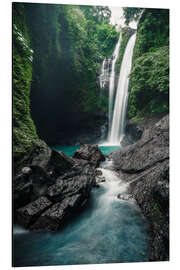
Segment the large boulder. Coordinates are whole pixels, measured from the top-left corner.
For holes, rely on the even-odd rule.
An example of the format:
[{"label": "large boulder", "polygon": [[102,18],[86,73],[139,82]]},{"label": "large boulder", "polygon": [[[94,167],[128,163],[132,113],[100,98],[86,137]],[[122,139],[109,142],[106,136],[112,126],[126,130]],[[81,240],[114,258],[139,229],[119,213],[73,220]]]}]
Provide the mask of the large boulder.
[{"label": "large boulder", "polygon": [[61,176],[57,178],[55,183],[50,185],[47,190],[45,194],[38,199],[22,207],[16,211],[16,219],[19,224],[29,228],[31,230],[58,230],[62,226],[63,226],[68,217],[70,217],[75,214],[77,209],[83,208],[89,197],[92,188],[95,184],[95,172],[94,167],[86,162],[82,167],[77,163],[74,165],[72,171]]},{"label": "large boulder", "polygon": [[98,166],[100,162],[105,160],[105,158],[101,151],[100,150],[97,145],[84,144],[82,147],[75,152],[73,158],[78,159],[86,160],[91,163],[95,165],[96,168]]},{"label": "large boulder", "polygon": [[114,166],[117,171],[119,170],[128,173],[138,173],[147,169],[159,162],[163,162],[165,160],[169,158],[169,119],[167,115],[159,122],[155,126],[150,129],[145,130],[141,139],[137,142],[113,153],[112,156],[114,162]]},{"label": "large boulder", "polygon": [[60,151],[54,150],[53,148],[51,155],[51,156],[48,163],[48,171],[50,171],[53,175],[57,177],[58,176],[63,174],[67,171],[71,169],[75,163],[73,159],[67,155]]},{"label": "large boulder", "polygon": [[111,154],[111,158],[113,159],[115,170],[119,173],[122,180],[129,182],[129,192],[131,192],[142,210],[143,213],[147,218],[149,222],[149,230],[151,238],[150,261],[161,261],[169,259],[169,117],[168,115],[163,118],[151,128],[145,130],[141,139],[132,145],[126,147]]},{"label": "large boulder", "polygon": [[37,199],[37,200],[32,202],[25,206],[17,210],[17,220],[18,224],[19,224],[25,227],[29,227],[41,214],[44,211],[53,204],[52,203],[52,202],[47,199],[47,198],[43,196]]},{"label": "large boulder", "polygon": [[54,178],[47,173],[42,167],[38,166],[29,166],[31,167],[26,167],[22,168],[21,172],[16,176],[13,182],[13,202],[14,209],[16,209],[24,206],[34,200],[35,200],[46,193],[49,186],[55,183],[55,178]]},{"label": "large boulder", "polygon": [[13,199],[14,209],[16,209],[24,206],[30,202],[37,199],[40,196],[44,195],[47,191],[48,187],[54,183],[58,176],[62,175],[67,172],[70,172],[74,165],[75,165],[75,161],[71,158],[63,153],[55,150],[51,150],[47,145],[43,143],[34,150],[28,163],[26,168],[24,166],[14,178],[13,181]]},{"label": "large boulder", "polygon": [[53,204],[53,206],[51,207],[42,214],[37,220],[30,228],[30,230],[37,231],[43,231],[41,230],[50,231],[55,231],[61,228],[64,224],[68,217],[70,217],[79,206],[79,204],[81,200],[81,194],[77,194],[70,197],[65,198],[59,203]]}]

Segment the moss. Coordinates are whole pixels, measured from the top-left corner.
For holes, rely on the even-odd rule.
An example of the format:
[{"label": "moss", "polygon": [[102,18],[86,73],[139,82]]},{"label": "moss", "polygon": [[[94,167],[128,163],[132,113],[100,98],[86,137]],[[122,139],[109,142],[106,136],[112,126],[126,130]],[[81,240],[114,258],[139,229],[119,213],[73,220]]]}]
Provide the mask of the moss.
[{"label": "moss", "polygon": [[159,216],[160,215],[160,211],[159,207],[157,203],[155,203],[153,208],[152,211],[152,216]]},{"label": "moss", "polygon": [[129,83],[130,93],[128,111],[128,115],[130,118],[142,116],[150,116],[159,115],[163,113],[168,113],[169,109],[169,38],[169,10],[161,9],[145,9],[142,15],[138,26],[134,51],[132,67],[132,71],[130,75],[130,85]]},{"label": "moss", "polygon": [[[30,114],[30,91],[32,75],[32,66],[33,52],[29,44],[27,28],[24,24],[25,24],[25,19],[24,19],[22,6],[20,6],[20,11],[16,10],[17,15],[13,25],[13,153],[15,165],[16,169],[23,165],[28,159],[34,147],[39,144],[39,140],[37,136],[35,127]],[[26,33],[23,33],[20,29],[21,28]],[[19,16],[22,16],[20,21]]]},{"label": "moss", "polygon": [[135,60],[134,63],[131,74],[130,85],[131,92],[129,100],[129,108],[128,113],[130,118],[141,115],[156,115],[168,112],[169,106],[169,51],[168,47],[163,47],[158,49],[154,52],[149,52],[144,54],[140,57]]}]

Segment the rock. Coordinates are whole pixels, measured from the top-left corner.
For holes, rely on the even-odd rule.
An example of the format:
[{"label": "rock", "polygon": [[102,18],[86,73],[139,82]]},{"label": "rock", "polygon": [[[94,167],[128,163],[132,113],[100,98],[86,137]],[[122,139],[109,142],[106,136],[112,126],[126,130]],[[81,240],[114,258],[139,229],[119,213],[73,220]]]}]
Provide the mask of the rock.
[{"label": "rock", "polygon": [[33,192],[34,197],[37,197],[41,196],[46,193],[49,186],[55,183],[55,179],[49,176],[44,169],[38,166],[31,166],[32,173],[31,174],[29,178],[29,180],[32,184]]},{"label": "rock", "polygon": [[[72,158],[59,151],[53,150],[48,151],[48,147],[40,150],[39,147],[33,154],[29,166],[22,168],[21,172],[18,174],[13,182],[14,216],[14,222],[31,230],[58,230],[66,221],[67,217],[70,217],[75,214],[77,209],[83,208],[89,198],[91,190],[96,184],[95,173],[95,168],[100,161],[104,159],[104,157],[97,146],[87,146],[82,150],[85,150],[85,154],[81,155],[84,151],[80,151],[80,158]],[[43,155],[45,156],[45,160],[43,162]]]},{"label": "rock", "polygon": [[31,182],[29,180],[29,175],[23,174],[24,173],[20,173],[20,174],[16,176],[13,182],[13,207],[14,211],[18,208],[24,206],[30,202],[31,200],[32,202],[33,192],[33,186]]},{"label": "rock", "polygon": [[52,151],[44,142],[40,140],[40,142],[39,146],[36,146],[33,151],[31,155],[31,159],[30,160],[29,165],[34,166],[38,166],[43,168],[46,169],[50,159],[52,152]]},{"label": "rock", "polygon": [[140,206],[144,215],[148,218],[150,225],[151,243],[152,241],[150,259],[151,261],[162,260],[169,260],[169,162],[170,161],[166,160],[161,163],[157,164],[147,175],[142,175],[140,180],[134,183],[130,184],[132,193],[134,194],[136,200]]},{"label": "rock", "polygon": [[124,146],[130,145],[134,143],[139,140],[142,136],[144,129],[144,127],[140,125],[138,125],[134,123],[130,120],[126,123],[125,130],[126,137],[125,135],[121,141],[121,146],[126,147]]},{"label": "rock", "polygon": [[[87,201],[90,194],[92,188],[95,184],[95,176],[94,167],[90,166],[87,162],[82,168],[77,164],[73,166],[73,172],[76,172],[77,174],[72,173],[66,174],[57,178],[54,184],[49,185],[48,189],[45,191],[44,196],[42,196],[38,199],[20,208],[16,212],[16,217],[17,223],[23,226],[27,227],[31,230],[55,230],[59,229],[61,225],[65,222],[67,217],[70,217],[75,214],[75,209],[80,209],[84,206]],[[39,177],[35,181],[34,177],[32,181],[32,187],[34,186],[33,181],[37,182],[39,188],[42,188],[46,182],[41,178],[40,173],[44,172],[43,168],[36,166],[31,166],[32,170]],[[33,174],[30,176],[33,177]]]},{"label": "rock", "polygon": [[118,194],[117,198],[121,200],[133,202],[135,202],[135,200],[132,194]]},{"label": "rock", "polygon": [[[141,139],[135,143],[113,153],[110,155],[114,162],[114,168],[119,174],[122,180],[129,182],[129,190],[139,205],[145,217],[147,217],[149,224],[149,229],[151,240],[150,254],[149,259],[152,261],[161,261],[169,259],[169,119],[168,115],[163,118],[151,128],[145,129]],[[124,196],[119,195],[120,198],[124,198]]]},{"label": "rock", "polygon": [[114,162],[114,166],[117,171],[120,170],[126,173],[137,173],[146,170],[154,165],[158,162],[162,162],[169,158],[169,139],[168,126],[169,122],[168,121],[168,117],[167,117],[159,122],[151,129],[145,131],[143,135],[141,140],[132,145],[126,147],[113,153],[111,156]]},{"label": "rock", "polygon": [[47,195],[50,200],[56,202],[60,201],[66,197],[68,196],[72,196],[76,194],[81,194],[82,197],[88,197],[91,190],[95,182],[94,170],[91,168],[89,164],[88,164],[83,168],[81,168],[81,172],[77,175],[73,177],[67,178],[62,177],[57,179],[55,184],[49,187]]},{"label": "rock", "polygon": [[32,201],[37,199],[38,197],[43,195],[46,193],[49,186],[55,183],[55,179],[49,176],[45,170],[41,167],[37,166],[29,166],[31,167],[26,167],[22,168],[22,172],[18,175],[16,176],[14,181],[13,182],[13,203],[14,209],[16,209],[24,206]]},{"label": "rock", "polygon": [[92,186],[95,188],[100,188],[100,185],[97,183],[96,183]]},{"label": "rock", "polygon": [[105,158],[101,151],[99,149],[97,145],[84,144],[81,148],[76,151],[73,157],[74,158],[79,159],[83,159],[88,161],[95,165],[96,168],[98,166],[100,162],[105,160]]},{"label": "rock", "polygon": [[101,176],[102,175],[102,171],[97,169],[95,171],[96,176]]},{"label": "rock", "polygon": [[106,181],[105,177],[96,177],[96,183],[98,184]]},{"label": "rock", "polygon": [[30,228],[31,230],[36,231],[41,230],[50,231],[54,231],[58,230],[61,226],[63,226],[67,218],[74,213],[75,209],[76,211],[78,207],[81,200],[81,198],[80,194],[73,195],[75,196],[65,198],[61,203],[57,203],[55,204],[42,214],[37,220]]},{"label": "rock", "polygon": [[56,177],[63,174],[67,171],[71,169],[75,163],[74,163],[73,159],[62,152],[61,151],[53,150],[52,151],[51,156],[49,161],[48,164],[48,170],[53,172]]},{"label": "rock", "polygon": [[30,225],[38,218],[39,215],[49,207],[52,205],[52,201],[51,203],[46,197],[43,196],[38,199],[37,200],[30,203],[24,207],[21,208],[16,211],[17,218],[18,224],[19,224],[27,228]]},{"label": "rock", "polygon": [[22,174],[26,175],[30,175],[32,172],[31,168],[29,167],[23,167],[21,171],[22,173]]}]

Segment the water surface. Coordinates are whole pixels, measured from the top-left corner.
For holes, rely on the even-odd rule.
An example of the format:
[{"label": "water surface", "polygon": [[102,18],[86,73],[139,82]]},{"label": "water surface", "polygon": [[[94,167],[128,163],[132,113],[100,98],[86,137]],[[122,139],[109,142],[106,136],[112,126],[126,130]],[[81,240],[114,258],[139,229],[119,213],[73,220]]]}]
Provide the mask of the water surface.
[{"label": "water surface", "polygon": [[[53,148],[57,150],[61,151],[70,156],[73,156],[77,149],[80,149],[80,146],[54,146]],[[120,145],[112,145],[108,146],[100,145],[98,146],[100,150],[101,150],[104,155],[107,155],[121,148]]]}]

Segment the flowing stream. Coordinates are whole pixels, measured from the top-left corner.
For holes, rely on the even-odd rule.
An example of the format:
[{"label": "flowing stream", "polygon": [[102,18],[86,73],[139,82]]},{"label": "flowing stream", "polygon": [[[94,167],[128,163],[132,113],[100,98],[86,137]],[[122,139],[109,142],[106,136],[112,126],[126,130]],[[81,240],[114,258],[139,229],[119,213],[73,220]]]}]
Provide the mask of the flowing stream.
[{"label": "flowing stream", "polygon": [[117,195],[127,193],[127,184],[122,182],[111,169],[111,162],[104,161],[101,165],[101,170],[106,181],[100,184],[100,188],[94,188],[88,204],[85,210],[78,214],[77,218],[71,221],[62,231],[54,233],[37,233],[29,232],[19,227],[14,227],[14,255],[14,266],[34,266],[84,264],[115,263],[126,262],[139,262],[148,261],[147,241],[148,242],[146,230],[147,228],[146,222],[137,205],[134,201],[131,202],[118,199]]}]

